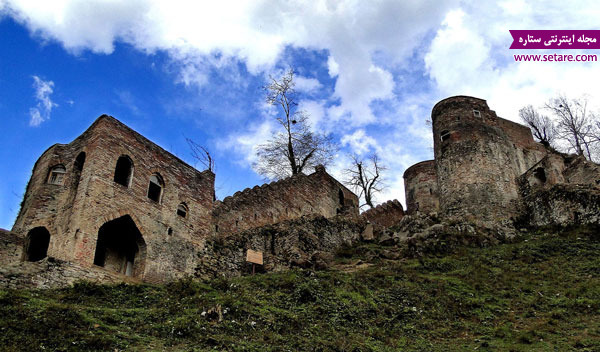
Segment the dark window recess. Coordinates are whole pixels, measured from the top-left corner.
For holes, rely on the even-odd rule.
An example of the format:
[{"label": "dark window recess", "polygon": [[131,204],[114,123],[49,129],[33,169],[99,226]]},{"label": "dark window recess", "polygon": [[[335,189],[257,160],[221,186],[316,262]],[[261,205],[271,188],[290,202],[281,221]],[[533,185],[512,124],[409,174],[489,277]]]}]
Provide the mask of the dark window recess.
[{"label": "dark window recess", "polygon": [[473,115],[478,118],[482,117],[481,116],[481,114],[479,110],[473,110]]},{"label": "dark window recess", "polygon": [[84,169],[83,168],[85,161],[86,157],[86,153],[85,152],[81,152],[77,157],[74,164],[75,169],[80,172]]},{"label": "dark window recess", "polygon": [[547,180],[546,174],[544,169],[542,168],[538,168],[534,171],[534,175],[541,183],[545,183]]},{"label": "dark window recess", "polygon": [[442,142],[450,139],[450,131],[445,130],[440,133],[440,138]]},{"label": "dark window recess", "polygon": [[338,197],[339,205],[344,206],[345,199],[344,198],[344,194],[342,190],[340,189],[338,193]]},{"label": "dark window recess", "polygon": [[170,227],[169,226],[167,233],[168,235],[172,235],[173,233],[173,229]]},{"label": "dark window recess", "polygon": [[177,209],[177,215],[183,217],[184,219],[187,215],[188,211],[186,205],[182,203],[182,204],[179,205]]},{"label": "dark window recess", "polygon": [[118,160],[115,168],[114,181],[115,182],[124,186],[129,187],[133,166],[133,164],[130,158],[126,156],[121,156]]},{"label": "dark window recess", "polygon": [[148,190],[148,198],[156,202],[160,202],[162,189],[162,182],[158,175],[151,175]]}]

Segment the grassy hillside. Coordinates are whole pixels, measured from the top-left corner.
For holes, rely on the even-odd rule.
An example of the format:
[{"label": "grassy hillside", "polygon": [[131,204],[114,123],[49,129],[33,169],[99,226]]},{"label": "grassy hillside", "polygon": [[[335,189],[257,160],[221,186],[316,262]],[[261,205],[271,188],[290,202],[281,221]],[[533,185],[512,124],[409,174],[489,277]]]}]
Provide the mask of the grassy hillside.
[{"label": "grassy hillside", "polygon": [[[110,350],[182,350],[333,351],[467,351],[565,351],[569,350],[600,351],[600,235],[597,231],[576,229],[558,234],[540,232],[526,236],[517,243],[485,248],[460,248],[452,254],[397,260],[381,259],[393,257],[393,248],[367,244],[339,251],[338,267],[325,271],[292,271],[201,283],[185,280],[165,286],[137,285],[104,286],[82,283],[72,288],[55,290],[0,291],[0,350],[45,350],[49,351]],[[373,265],[356,265],[359,260]]]}]

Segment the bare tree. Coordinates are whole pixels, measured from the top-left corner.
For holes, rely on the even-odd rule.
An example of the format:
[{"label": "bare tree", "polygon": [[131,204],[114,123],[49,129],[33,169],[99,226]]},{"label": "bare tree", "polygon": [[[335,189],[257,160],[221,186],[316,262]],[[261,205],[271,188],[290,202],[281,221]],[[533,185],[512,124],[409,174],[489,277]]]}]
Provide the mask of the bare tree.
[{"label": "bare tree", "polygon": [[532,105],[528,105],[519,110],[519,115],[524,122],[532,129],[534,138],[547,147],[553,146],[553,144],[555,137],[555,127],[553,121],[548,116],[540,114]]},{"label": "bare tree", "polygon": [[375,194],[382,191],[384,187],[383,181],[381,173],[387,169],[386,167],[382,165],[376,153],[374,153],[366,158],[362,158],[356,155],[352,155],[352,166],[344,170],[345,178],[344,183],[358,193],[359,200],[362,196],[365,202],[362,206],[366,205],[372,208],[374,207],[373,202]]},{"label": "bare tree", "polygon": [[190,148],[192,157],[196,162],[194,166],[199,162],[206,169],[212,172],[214,172],[215,163],[208,149],[204,146],[200,145],[191,139],[186,137],[186,140]]},{"label": "bare tree", "polygon": [[297,110],[297,92],[295,91],[294,74],[293,69],[288,69],[280,79],[270,77],[270,83],[264,87],[266,94],[266,103],[279,107],[280,113],[275,117],[282,130],[278,131],[265,143],[258,146],[257,151],[258,160],[253,166],[258,173],[270,179],[281,179],[293,175],[299,174],[311,167],[330,164],[338,148],[331,137],[311,131],[307,113],[301,110]]},{"label": "bare tree", "polygon": [[588,159],[592,160],[591,149],[593,129],[592,120],[595,117],[588,111],[587,104],[587,99],[570,99],[562,95],[551,99],[544,107],[553,112],[556,117],[556,129],[557,137],[567,141],[572,149],[579,155],[587,156]]}]

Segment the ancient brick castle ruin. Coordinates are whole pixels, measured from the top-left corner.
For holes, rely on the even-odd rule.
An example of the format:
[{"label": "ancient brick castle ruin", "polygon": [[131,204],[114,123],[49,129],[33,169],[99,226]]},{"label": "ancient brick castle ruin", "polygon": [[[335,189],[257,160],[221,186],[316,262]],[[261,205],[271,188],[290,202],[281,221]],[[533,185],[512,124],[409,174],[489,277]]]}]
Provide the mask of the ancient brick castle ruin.
[{"label": "ancient brick castle ruin", "polygon": [[[222,201],[215,200],[214,175],[211,171],[198,171],[110,116],[102,115],[80,136],[70,143],[52,145],[36,162],[17,218],[11,232],[0,231],[0,267],[36,261],[49,257],[77,264],[81,267],[151,282],[162,282],[197,273],[200,267],[216,266],[238,270],[227,263],[234,257],[239,263],[245,250],[258,248],[274,258],[283,256],[298,261],[307,253],[293,249],[300,246],[318,249],[312,257],[324,256],[317,251],[332,251],[343,243],[369,237],[365,223],[370,222],[379,233],[406,217],[399,201],[390,201],[359,215],[358,198],[320,166],[311,175],[300,175],[238,192]],[[580,223],[598,223],[600,219],[600,167],[582,158],[556,153],[535,142],[528,128],[497,116],[482,99],[458,96],[442,100],[434,106],[431,117],[434,141],[434,160],[420,162],[408,168],[404,174],[408,216],[435,213],[447,218],[470,219],[484,223],[526,222],[537,225]],[[276,224],[317,215],[330,219],[342,217],[360,219],[363,225],[338,225],[319,238],[310,233],[298,232],[293,239],[280,237]],[[252,234],[252,229],[265,229],[270,229]]]}]

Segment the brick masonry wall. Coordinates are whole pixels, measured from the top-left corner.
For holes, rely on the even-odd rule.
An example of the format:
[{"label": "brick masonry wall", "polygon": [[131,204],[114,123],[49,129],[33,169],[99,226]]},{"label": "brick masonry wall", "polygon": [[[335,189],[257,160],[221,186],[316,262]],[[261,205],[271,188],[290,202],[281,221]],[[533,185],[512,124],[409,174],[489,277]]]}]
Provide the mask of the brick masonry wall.
[{"label": "brick masonry wall", "polygon": [[[139,248],[144,255],[134,268],[134,275],[150,282],[166,281],[193,272],[197,249],[212,231],[212,211],[214,195],[214,174],[207,171],[201,173],[113,118],[103,114],[85,133],[68,145],[55,145],[45,152],[36,163],[26,193],[23,205],[13,229],[18,237],[24,238],[31,229],[38,226],[45,226],[51,234],[48,256],[74,261],[85,266],[92,266],[100,227],[107,222],[126,215],[132,218],[143,237],[145,248]],[[120,155],[127,155],[133,162],[133,173],[129,187],[113,182],[116,163]],[[162,200],[158,204],[147,197],[149,178],[154,173],[159,173],[164,181]],[[51,185],[47,183],[48,174],[51,167],[57,164],[65,165],[67,171],[64,185]],[[74,166],[75,159],[80,152],[86,152],[86,159],[80,175]],[[185,203],[189,209],[187,217],[183,218],[175,214],[179,203]]]},{"label": "brick masonry wall", "polygon": [[424,213],[438,212],[439,208],[438,183],[434,160],[428,160],[416,164],[408,168],[403,175],[404,179],[407,208],[406,214],[414,214],[417,210]]},{"label": "brick masonry wall", "polygon": [[[435,158],[439,189],[440,210],[447,215],[468,216],[491,221],[505,219],[516,215],[518,192],[516,177],[526,170],[544,156],[535,143],[530,149],[519,148],[515,141],[520,140],[523,145],[527,144],[521,129],[498,118],[494,111],[490,110],[485,100],[471,97],[459,96],[443,100],[434,106],[432,113]],[[450,132],[450,137],[444,141],[441,137],[442,132]],[[512,137],[506,132],[518,134]]]},{"label": "brick masonry wall", "polygon": [[[317,167],[316,171],[309,175],[300,174],[289,178],[237,192],[232,197],[226,197],[223,202],[217,205],[213,213],[215,224],[219,234],[225,234],[237,232],[283,221],[300,218],[301,216],[318,214],[328,218],[340,213],[358,215],[358,201],[357,196],[329,175],[323,167]],[[340,192],[344,195],[341,199]]]},{"label": "brick masonry wall", "polygon": [[390,200],[375,207],[367,210],[360,215],[374,225],[374,231],[380,231],[394,225],[400,221],[404,216],[404,211],[401,203],[397,200]]}]

